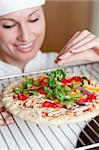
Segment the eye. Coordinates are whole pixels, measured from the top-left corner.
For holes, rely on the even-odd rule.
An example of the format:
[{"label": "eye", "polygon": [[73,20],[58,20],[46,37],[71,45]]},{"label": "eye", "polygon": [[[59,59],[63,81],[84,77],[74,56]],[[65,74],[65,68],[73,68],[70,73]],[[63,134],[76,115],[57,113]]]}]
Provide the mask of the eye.
[{"label": "eye", "polygon": [[9,29],[14,27],[16,25],[3,25],[4,28]]},{"label": "eye", "polygon": [[29,22],[34,23],[38,21],[39,19],[40,18],[35,18],[37,19],[29,20]]}]

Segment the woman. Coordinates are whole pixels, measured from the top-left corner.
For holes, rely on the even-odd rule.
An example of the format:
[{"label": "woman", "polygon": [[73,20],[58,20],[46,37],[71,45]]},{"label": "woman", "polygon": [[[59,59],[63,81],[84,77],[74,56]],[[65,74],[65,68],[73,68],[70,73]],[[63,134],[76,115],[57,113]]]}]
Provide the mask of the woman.
[{"label": "woman", "polygon": [[[28,2],[25,0],[20,1],[16,0],[11,1],[1,0],[0,1],[0,74],[1,76],[5,76],[11,74],[16,74],[24,72],[29,72],[38,70],[42,69],[46,69],[57,66],[57,64],[68,63],[69,63],[76,60],[83,60],[85,59],[90,61],[91,59],[95,61],[99,60],[99,39],[97,38],[87,30],[77,32],[73,37],[66,45],[57,57],[57,53],[43,53],[39,50],[43,42],[45,34],[45,21],[43,12],[42,5],[45,4],[45,0],[31,0]],[[4,113],[5,119],[7,124],[13,123],[13,120],[9,118],[9,114],[4,111],[6,110],[2,107],[0,111]],[[4,120],[0,119],[0,125],[5,125],[5,124]]]}]

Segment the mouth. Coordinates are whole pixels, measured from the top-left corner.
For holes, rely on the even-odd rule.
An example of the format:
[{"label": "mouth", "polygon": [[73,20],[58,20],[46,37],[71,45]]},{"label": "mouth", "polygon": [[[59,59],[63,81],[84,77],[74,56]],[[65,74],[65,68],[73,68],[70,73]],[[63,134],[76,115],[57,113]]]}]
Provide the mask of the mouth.
[{"label": "mouth", "polygon": [[31,42],[27,44],[22,44],[16,45],[17,50],[24,53],[26,52],[30,52],[33,48],[35,44],[36,43]]}]

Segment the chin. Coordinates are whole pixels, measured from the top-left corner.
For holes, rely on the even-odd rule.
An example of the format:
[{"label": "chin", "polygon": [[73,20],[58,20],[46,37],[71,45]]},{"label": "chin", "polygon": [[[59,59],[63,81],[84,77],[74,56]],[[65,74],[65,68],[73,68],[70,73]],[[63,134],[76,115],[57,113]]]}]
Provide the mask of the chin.
[{"label": "chin", "polygon": [[22,61],[26,62],[34,58],[36,55],[38,51],[36,48],[34,49],[32,49],[32,50],[28,52],[20,53],[18,54],[19,56],[20,61]]},{"label": "chin", "polygon": [[33,54],[32,55],[30,54],[31,55],[25,54],[25,55],[21,57],[21,61],[22,60],[26,62],[34,58],[36,54],[31,53]]}]

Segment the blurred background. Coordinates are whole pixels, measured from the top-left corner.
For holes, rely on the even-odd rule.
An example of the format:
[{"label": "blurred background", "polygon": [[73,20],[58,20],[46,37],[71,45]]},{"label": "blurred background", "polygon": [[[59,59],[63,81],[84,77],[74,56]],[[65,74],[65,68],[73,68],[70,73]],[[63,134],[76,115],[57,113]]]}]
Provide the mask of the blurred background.
[{"label": "blurred background", "polygon": [[46,37],[42,47],[43,51],[57,51],[59,52],[62,48],[72,36],[74,33],[80,30],[88,29],[89,30],[96,35],[99,36],[99,0],[47,0],[47,2],[45,6],[44,7],[45,14],[47,26],[46,33]]}]

